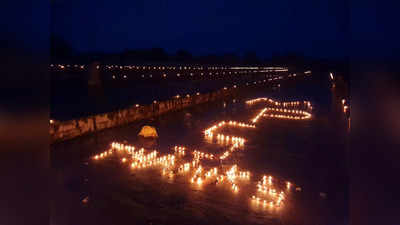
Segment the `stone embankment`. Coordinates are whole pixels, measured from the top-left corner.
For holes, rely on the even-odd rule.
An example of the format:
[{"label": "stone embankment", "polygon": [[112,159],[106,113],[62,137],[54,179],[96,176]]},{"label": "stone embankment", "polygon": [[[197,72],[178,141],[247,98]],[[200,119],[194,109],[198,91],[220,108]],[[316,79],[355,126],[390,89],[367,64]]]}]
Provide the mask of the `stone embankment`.
[{"label": "stone embankment", "polygon": [[214,92],[202,94],[199,93],[192,96],[185,96],[175,97],[169,100],[157,102],[155,102],[149,105],[145,105],[141,106],[137,105],[124,109],[112,112],[94,115],[82,118],[73,119],[68,121],[64,121],[50,120],[50,142],[53,143],[64,141],[106,129],[116,127],[140,120],[155,117],[168,112],[176,111],[195,105],[213,101],[238,94],[239,88],[230,88],[228,89],[222,89]]}]

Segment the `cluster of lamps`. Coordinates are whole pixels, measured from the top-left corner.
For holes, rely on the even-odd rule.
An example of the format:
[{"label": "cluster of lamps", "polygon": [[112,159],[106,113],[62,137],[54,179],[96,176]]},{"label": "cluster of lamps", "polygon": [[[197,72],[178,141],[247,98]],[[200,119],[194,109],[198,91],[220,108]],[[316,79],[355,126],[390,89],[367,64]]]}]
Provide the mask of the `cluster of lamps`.
[{"label": "cluster of lamps", "polygon": [[75,65],[65,64],[50,64],[50,67],[53,68],[60,69],[62,70],[68,68],[66,69],[70,68],[74,68],[83,69],[85,68],[85,65],[81,65],[73,64]]},{"label": "cluster of lamps", "polygon": [[175,146],[174,149],[175,153],[179,155],[184,156],[185,154],[185,147],[179,146]]},{"label": "cluster of lamps", "polygon": [[241,145],[242,146],[244,145],[245,139],[240,137],[232,136],[225,136],[222,134],[217,134],[217,143],[222,144],[235,144],[237,143]]},{"label": "cluster of lamps", "polygon": [[[232,136],[221,134],[216,134],[217,144],[226,145],[232,144],[231,145],[231,147],[227,150],[220,156],[219,155],[219,159],[225,159],[233,152],[239,148],[239,146],[243,147],[246,140],[242,137]],[[243,123],[243,122],[232,121],[226,122],[227,121],[222,121],[217,124],[212,126],[213,127],[207,128],[204,132],[205,136],[210,142],[213,139],[216,129],[221,128],[225,126],[230,126],[242,128],[255,128],[255,125]]]},{"label": "cluster of lamps", "polygon": [[[252,199],[257,205],[261,205],[264,207],[268,206],[272,208],[273,207],[279,207],[283,201],[286,197],[286,196],[284,191],[280,191],[278,195],[278,193],[276,189],[275,189],[272,181],[274,177],[264,175],[261,180],[257,183],[257,193],[262,197],[253,195]],[[290,191],[291,184],[290,182],[286,182],[286,192]]]},{"label": "cluster of lamps", "polygon": [[[267,98],[257,98],[250,100],[246,101],[247,104],[253,104],[257,103],[261,101],[265,101],[271,104],[276,107],[265,107],[251,120],[254,124],[258,121],[261,116],[273,118],[286,119],[301,120],[310,119],[313,115],[305,110],[296,109],[297,107],[301,107],[303,105],[309,110],[313,109],[309,101],[304,101],[280,102]],[[268,111],[278,112],[281,114],[271,113],[265,113]],[[278,109],[276,106],[282,107]]]},{"label": "cluster of lamps", "polygon": [[215,156],[212,154],[202,152],[195,150],[194,149],[193,154],[194,158],[197,159],[208,159],[212,160],[215,159]]},{"label": "cluster of lamps", "polygon": [[[159,166],[163,175],[174,176],[173,168],[178,168],[178,172],[188,172],[193,171],[189,181],[191,183],[198,186],[202,186],[211,183],[214,179],[218,185],[219,184],[227,183],[233,193],[238,193],[240,188],[239,184],[241,180],[245,180],[249,181],[251,175],[250,171],[240,171],[236,164],[232,166],[224,172],[215,167],[213,167],[206,169],[200,164],[200,159],[214,159],[215,157],[211,154],[204,153],[196,150],[192,152],[194,157],[192,162],[183,162],[177,165],[175,156],[170,154],[158,157],[158,152],[154,150],[146,154],[146,150],[142,148],[137,150],[134,146],[113,142],[111,145],[111,149],[92,157],[96,160],[103,158],[110,155],[114,152],[121,152],[130,155],[130,157],[123,157],[120,161],[124,164],[131,160],[131,169],[140,169]],[[276,194],[277,200],[273,203],[275,208],[280,206],[284,196],[281,191],[280,195]],[[176,154],[184,154],[186,148],[181,146],[175,146],[173,149]],[[271,190],[271,195],[275,196],[275,191]],[[270,177],[269,179],[268,185],[272,185]],[[264,180],[261,184],[265,185],[265,175]]]},{"label": "cluster of lamps", "polygon": [[[217,139],[231,141],[231,146],[219,156],[209,153],[196,150],[190,151],[193,157],[191,161],[184,160],[187,149],[182,146],[173,146],[174,154],[167,154],[163,156],[159,156],[159,152],[155,150],[151,151],[147,151],[142,148],[138,149],[133,146],[119,143],[113,142],[110,149],[93,157],[96,160],[102,159],[116,152],[121,152],[127,155],[121,159],[122,163],[126,163],[131,162],[131,169],[142,168],[157,167],[161,169],[163,175],[168,175],[173,178],[175,168],[180,173],[189,173],[189,183],[199,186],[206,186],[211,183],[221,185],[225,183],[230,186],[232,193],[238,193],[240,189],[240,183],[245,181],[252,185],[250,171],[241,171],[235,163],[228,169],[207,166],[203,167],[202,160],[210,160],[214,161],[223,160],[230,156],[234,151],[238,150],[240,145],[243,145],[245,139],[240,137],[230,136],[222,134],[216,134]],[[254,183],[256,187],[255,194],[249,198],[254,204],[265,207],[276,209],[282,206],[287,194],[291,189],[292,184],[288,181],[282,191],[278,191],[272,176],[263,176],[260,181]],[[230,126],[240,128],[255,128],[255,125],[234,121],[222,121],[204,130],[205,137],[212,138],[216,130],[224,126]],[[251,120],[254,124],[267,110],[275,110],[281,112],[302,114],[303,110],[298,110],[282,108],[267,108],[261,110],[257,117]],[[283,105],[279,103],[277,105],[288,106],[297,106],[297,102]],[[275,105],[277,103],[272,100],[266,100]]]}]

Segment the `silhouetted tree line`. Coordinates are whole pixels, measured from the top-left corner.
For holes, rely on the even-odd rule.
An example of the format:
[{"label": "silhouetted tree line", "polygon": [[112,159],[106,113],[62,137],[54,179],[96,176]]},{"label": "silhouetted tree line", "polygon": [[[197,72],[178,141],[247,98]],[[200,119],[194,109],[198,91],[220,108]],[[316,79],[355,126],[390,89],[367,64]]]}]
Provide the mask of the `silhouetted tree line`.
[{"label": "silhouetted tree line", "polygon": [[137,49],[127,49],[119,53],[105,53],[101,52],[83,53],[79,53],[73,49],[73,47],[62,38],[56,35],[51,35],[51,63],[55,63],[86,64],[95,61],[106,64],[120,64],[124,65],[135,64],[145,64],[149,63],[154,64],[197,64],[220,65],[259,65],[263,64],[265,60],[261,60],[256,54],[255,52],[248,52],[241,56],[235,53],[213,54],[199,56],[195,56],[187,50],[181,49],[172,54],[167,53],[163,48]]},{"label": "silhouetted tree line", "polygon": [[88,64],[95,61],[105,64],[129,65],[134,64],[158,64],[162,65],[169,64],[187,64],[208,65],[255,66],[287,66],[292,71],[304,71],[304,69],[310,69],[325,73],[331,71],[341,73],[346,80],[348,80],[348,59],[326,59],[307,57],[300,53],[295,52],[291,52],[283,54],[273,54],[272,57],[261,59],[255,52],[249,51],[241,55],[235,53],[213,54],[199,56],[195,56],[188,51],[181,49],[172,54],[168,54],[163,48],[137,49],[127,49],[119,53],[104,53],[100,52],[84,53],[79,53],[72,48],[64,39],[56,35],[52,35],[51,40],[51,63]]}]

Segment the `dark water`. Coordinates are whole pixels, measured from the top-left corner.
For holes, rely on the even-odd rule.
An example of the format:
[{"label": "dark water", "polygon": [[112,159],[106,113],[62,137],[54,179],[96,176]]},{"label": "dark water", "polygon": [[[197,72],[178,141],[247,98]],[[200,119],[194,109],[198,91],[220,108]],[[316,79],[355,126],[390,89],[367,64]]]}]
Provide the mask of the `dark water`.
[{"label": "dark water", "polygon": [[[193,95],[197,93],[207,93],[221,89],[225,87],[234,87],[232,85],[243,86],[254,81],[250,79],[246,80],[196,80],[174,81],[152,82],[134,82],[130,81],[124,82],[123,81],[115,82],[104,80],[101,87],[89,88],[86,80],[81,77],[53,81],[51,86],[50,113],[51,118],[58,120],[67,120],[95,114],[108,112],[129,107],[138,104],[151,104],[154,100],[161,101],[167,100],[177,95],[184,96],[188,94]],[[258,81],[265,78],[260,77],[254,80]]]},{"label": "dark water", "polygon": [[[294,85],[283,86],[279,91],[257,91],[241,99],[234,99],[202,105],[171,114],[167,114],[153,120],[142,121],[118,128],[111,129],[97,134],[73,140],[53,146],[52,159],[55,181],[53,191],[54,200],[52,206],[52,224],[284,224],[348,224],[348,185],[346,173],[345,140],[346,136],[342,127],[338,126],[330,111],[330,99],[329,90],[322,85],[316,88],[312,80]],[[204,141],[203,130],[221,120],[233,120],[247,122],[259,112],[263,105],[246,106],[244,100],[260,96],[272,97],[278,100],[310,100],[315,108],[315,115],[311,121],[286,121],[261,118],[256,129],[231,129],[225,131],[248,139],[243,150],[233,155],[230,160],[241,168],[252,172],[252,181],[258,181],[262,174],[268,174],[281,181],[289,180],[297,186],[302,188],[301,192],[291,192],[283,209],[277,211],[259,210],[248,198],[255,193],[254,186],[243,184],[239,193],[235,194],[225,187],[205,186],[199,189],[187,183],[189,177],[177,176],[172,181],[163,177],[158,170],[132,171],[117,160],[93,161],[90,157],[108,149],[112,141],[124,142],[137,146],[147,144],[136,137],[142,125],[156,126],[159,138],[153,147],[161,152],[171,153],[171,146],[181,145],[210,152],[219,152],[222,148]],[[89,202],[85,205],[80,200],[89,195]],[[319,196],[320,191],[327,194],[325,200]]]}]

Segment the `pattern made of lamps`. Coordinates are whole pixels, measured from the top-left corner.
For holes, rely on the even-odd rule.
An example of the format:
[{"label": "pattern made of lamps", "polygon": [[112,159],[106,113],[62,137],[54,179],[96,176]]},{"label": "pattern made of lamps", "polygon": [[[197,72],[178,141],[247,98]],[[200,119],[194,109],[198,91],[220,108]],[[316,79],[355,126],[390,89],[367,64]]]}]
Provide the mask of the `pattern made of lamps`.
[{"label": "pattern made of lamps", "polygon": [[[273,100],[269,98],[257,98],[250,100],[246,101],[246,104],[251,105],[261,102],[265,102],[274,107],[265,107],[251,120],[254,124],[258,121],[261,116],[271,118],[283,119],[300,120],[304,120],[309,119],[313,116],[309,111],[313,110],[311,104],[309,101],[300,101],[284,102],[280,102]],[[304,109],[298,109],[302,107]]]},{"label": "pattern made of lamps", "polygon": [[[159,168],[162,176],[173,178],[175,174],[182,175],[186,174],[190,177],[188,183],[201,187],[207,187],[210,183],[215,183],[215,185],[229,187],[230,191],[235,194],[239,194],[240,187],[246,180],[248,184],[252,185],[250,171],[243,171],[235,164],[227,169],[221,169],[217,167],[210,167],[202,165],[200,160],[207,159],[213,160],[217,158],[210,154],[198,151],[192,151],[193,157],[191,161],[183,161],[182,158],[185,154],[186,148],[182,146],[175,146],[173,149],[175,154],[167,154],[159,157],[159,152],[155,150],[151,151],[146,150],[143,148],[137,148],[133,146],[115,142],[113,142],[110,149],[94,156],[93,159],[97,161],[105,159],[114,155],[121,157],[121,164],[125,164],[130,165],[130,168],[135,170],[140,169],[155,168]],[[269,208],[279,209],[281,207],[286,194],[290,191],[289,185],[284,191],[280,191],[280,194],[274,194],[277,193],[276,189],[272,189],[267,193],[270,193],[269,200],[273,199],[272,203],[269,203]],[[272,176],[269,176],[268,184],[263,183],[263,187],[270,188],[272,187]],[[255,198],[253,194],[253,198],[248,197],[252,201],[260,201],[261,197]],[[259,188],[259,182],[254,185]],[[173,172],[177,168],[177,173]],[[261,199],[268,199],[264,197]],[[260,195],[260,193],[255,194]]]},{"label": "pattern made of lamps", "polygon": [[[116,142],[112,142],[110,149],[101,153],[97,154],[92,158],[96,161],[100,161],[113,156],[119,157],[122,164],[130,165],[130,169],[135,170],[141,170],[149,168],[157,168],[161,172],[161,176],[173,179],[177,176],[188,177],[188,185],[193,185],[199,188],[206,188],[213,183],[218,187],[223,187],[235,195],[242,194],[247,195],[250,190],[255,190],[253,194],[248,195],[249,202],[251,206],[262,210],[278,210],[282,208],[290,193],[293,185],[290,181],[283,182],[269,175],[262,175],[258,181],[251,178],[258,177],[254,175],[249,171],[241,170],[236,163],[226,162],[227,167],[216,167],[214,164],[225,160],[236,151],[239,149],[244,148],[245,138],[219,133],[217,133],[218,129],[225,127],[232,127],[240,129],[256,129],[256,125],[235,121],[221,121],[203,131],[206,139],[212,139],[216,136],[217,144],[221,144],[220,140],[227,143],[228,147],[224,152],[216,155],[205,151],[195,150],[190,150],[183,146],[174,146],[170,154],[162,154],[156,150],[150,150]],[[246,104],[253,104],[260,101],[265,101],[275,107],[264,107],[251,122],[255,123],[262,116],[268,111],[284,113],[288,114],[292,113],[304,117],[311,116],[311,114],[302,110],[292,108],[304,105],[311,106],[310,102],[278,102],[271,99],[264,98],[249,100]],[[244,185],[255,187],[242,192],[240,187]]]}]

